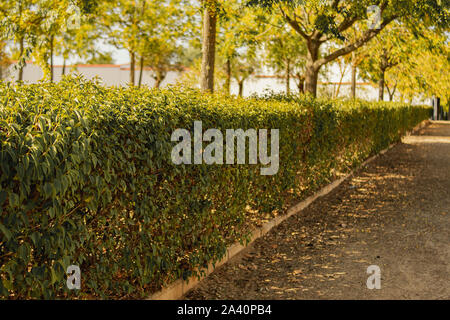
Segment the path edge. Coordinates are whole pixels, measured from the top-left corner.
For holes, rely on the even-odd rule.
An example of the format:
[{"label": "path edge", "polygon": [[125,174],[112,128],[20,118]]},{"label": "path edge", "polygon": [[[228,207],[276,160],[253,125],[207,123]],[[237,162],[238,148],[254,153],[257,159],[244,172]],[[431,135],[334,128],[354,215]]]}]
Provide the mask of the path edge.
[{"label": "path edge", "polygon": [[[288,209],[286,215],[278,216],[260,227],[255,229],[250,236],[250,240],[246,245],[242,245],[238,242],[228,247],[225,255],[222,259],[214,264],[210,263],[204,273],[200,278],[192,276],[187,280],[179,279],[149,296],[146,300],[179,300],[194,288],[217,268],[226,263],[249,246],[256,240],[264,236],[274,228],[292,216],[299,213],[319,198],[326,195],[341,185],[345,181],[366,166],[401,142],[401,141],[392,144],[382,151],[366,160],[346,175],[334,181],[322,188],[314,194],[305,199]],[[431,120],[424,120],[410,131],[406,132],[405,136],[410,135],[422,129],[430,124]]]}]

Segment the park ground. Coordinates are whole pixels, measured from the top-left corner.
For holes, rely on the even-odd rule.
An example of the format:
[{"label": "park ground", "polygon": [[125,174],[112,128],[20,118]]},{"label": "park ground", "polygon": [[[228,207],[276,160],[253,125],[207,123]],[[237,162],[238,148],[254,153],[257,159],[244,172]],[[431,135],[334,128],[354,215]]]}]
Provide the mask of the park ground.
[{"label": "park ground", "polygon": [[[186,295],[186,299],[411,299],[450,299],[450,122],[435,122],[411,136],[405,137],[403,141],[368,165],[362,168],[332,192],[316,201],[298,214],[291,217],[259,239],[228,263],[218,268],[194,289]],[[366,283],[368,277],[367,268],[371,265],[378,265],[381,271],[381,289],[368,290]]]}]

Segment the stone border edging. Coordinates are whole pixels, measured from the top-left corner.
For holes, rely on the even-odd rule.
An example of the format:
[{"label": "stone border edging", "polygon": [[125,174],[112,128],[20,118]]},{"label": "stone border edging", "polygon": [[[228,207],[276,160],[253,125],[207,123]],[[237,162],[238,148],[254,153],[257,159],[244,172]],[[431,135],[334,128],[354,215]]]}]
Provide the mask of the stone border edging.
[{"label": "stone border edging", "polygon": [[[285,215],[279,216],[266,223],[261,227],[256,229],[251,233],[250,240],[247,245],[243,245],[236,243],[227,248],[227,251],[224,257],[214,265],[210,263],[204,275],[199,279],[196,277],[190,277],[187,281],[179,279],[170,285],[163,288],[150,296],[147,300],[177,300],[181,298],[197,285],[217,268],[221,266],[227,262],[250,245],[257,239],[262,237],[275,227],[292,216],[300,212],[306,208],[312,203],[319,198],[326,195],[336,188],[346,180],[355,174],[359,170],[367,165],[394,147],[398,143],[394,143],[387,148],[381,151],[376,155],[371,157],[347,174],[324,187],[313,195],[288,209]],[[418,125],[412,130],[406,133],[406,136],[411,134],[425,127],[431,123],[430,120],[425,120]]]}]

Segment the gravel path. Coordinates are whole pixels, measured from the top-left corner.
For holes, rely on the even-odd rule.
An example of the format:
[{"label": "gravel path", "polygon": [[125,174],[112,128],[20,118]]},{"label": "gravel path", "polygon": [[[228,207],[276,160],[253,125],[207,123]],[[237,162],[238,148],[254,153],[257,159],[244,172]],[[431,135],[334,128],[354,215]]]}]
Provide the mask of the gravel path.
[{"label": "gravel path", "polygon": [[[318,200],[305,210],[281,224],[229,262],[215,271],[196,288],[187,295],[185,299],[450,299],[450,123],[435,122],[416,135],[409,137],[369,165],[328,195]],[[381,289],[369,290],[366,285],[368,275],[366,271],[369,265],[378,265],[381,270]]]}]

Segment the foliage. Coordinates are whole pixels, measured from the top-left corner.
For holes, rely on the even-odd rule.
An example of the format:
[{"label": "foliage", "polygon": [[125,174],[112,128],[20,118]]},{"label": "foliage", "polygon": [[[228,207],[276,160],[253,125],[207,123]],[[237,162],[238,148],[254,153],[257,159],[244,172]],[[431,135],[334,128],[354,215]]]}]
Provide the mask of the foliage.
[{"label": "foliage", "polygon": [[[78,6],[79,5],[83,7],[88,4],[88,1],[54,0],[19,0],[3,2],[0,5],[0,34],[2,39],[12,40],[16,46],[15,50],[15,56],[19,60],[18,67],[20,72],[25,65],[25,61],[30,59],[32,54],[38,63],[43,67],[44,75],[47,76],[51,73],[52,62],[47,60],[52,59],[53,54],[58,50],[62,51],[63,56],[67,57],[68,51],[78,49],[77,53],[82,51],[80,44],[76,45],[78,40],[76,36],[83,28],[80,28],[82,17],[82,12]],[[82,44],[86,47],[86,41]],[[69,39],[72,43],[67,43]],[[88,29],[92,27],[89,24]]]},{"label": "foliage", "polygon": [[410,99],[414,97],[425,97],[429,98],[434,95],[441,98],[441,102],[443,106],[450,104],[450,75],[448,71],[450,68],[450,50],[448,34],[442,34],[428,30],[421,36],[413,38],[408,42],[408,47],[412,54],[403,59],[401,64],[392,70],[387,76],[390,82],[395,82],[398,86],[398,90],[401,95]]},{"label": "foliage", "polygon": [[378,38],[372,40],[365,49],[368,54],[359,66],[362,78],[367,79],[374,83],[378,82],[379,86],[379,100],[384,100],[384,90],[387,86],[390,100],[392,100],[396,89],[397,84],[386,83],[386,73],[408,59],[410,55],[415,54],[411,50],[411,46],[409,45],[413,39],[412,33],[403,25],[396,23],[394,23],[384,29]]},{"label": "foliage", "polygon": [[87,60],[86,63],[89,64],[114,64],[114,60],[112,52],[102,52],[93,51],[89,52],[90,56]]},{"label": "foliage", "polygon": [[239,94],[242,95],[244,81],[260,68],[261,62],[258,52],[264,31],[261,24],[259,24],[256,18],[256,11],[243,6],[242,0],[224,2],[221,6],[221,14],[218,24],[217,47],[218,62],[225,76],[224,92],[230,94],[230,87],[231,79],[234,78],[238,84],[239,88]]},{"label": "foliage", "polygon": [[102,9],[109,14],[101,16],[101,25],[108,29],[106,40],[116,47],[128,50],[130,55],[130,83],[135,84],[134,74],[135,70],[135,62],[138,56],[141,60],[141,67],[147,66],[152,68],[152,75],[155,79],[157,86],[163,81],[168,71],[176,67],[181,54],[180,40],[188,31],[191,13],[191,6],[187,4],[185,0],[141,0],[137,1],[131,0],[111,0],[102,2]]},{"label": "foliage", "polygon": [[[306,67],[306,79],[305,88],[307,92],[316,95],[318,73],[321,67],[333,61],[358,49],[375,37],[387,26],[396,20],[401,20],[410,25],[418,24],[431,25],[437,28],[449,28],[449,17],[448,4],[439,0],[421,0],[381,1],[370,0],[350,1],[332,0],[328,1],[316,0],[248,0],[249,5],[265,8],[271,14],[275,14],[283,18],[301,38],[305,39],[308,44],[308,53]],[[339,40],[344,41],[348,32],[357,28],[360,23],[368,20],[368,8],[373,5],[378,6],[380,22],[374,24],[375,28],[369,28],[350,43],[346,43],[328,54],[320,57],[320,47],[329,42]]]},{"label": "foliage", "polygon": [[[245,242],[249,229],[276,214],[282,214],[290,201],[301,199],[332,179],[336,173],[345,171],[398,140],[404,132],[429,116],[429,108],[400,104],[314,100],[278,96],[259,99],[246,99],[204,94],[193,90],[152,90],[134,87],[108,88],[77,78],[66,77],[60,82],[17,86],[0,82],[0,296],[8,298],[54,298],[74,297],[131,298],[142,297],[177,279],[199,274],[211,262],[218,261],[225,253],[226,246],[238,240]],[[174,165],[171,160],[171,133],[178,128],[192,129],[194,120],[202,120],[203,128],[234,129],[280,128],[280,170],[276,176],[260,176],[259,165]],[[80,265],[82,276],[82,288],[79,292],[67,291],[64,278],[67,265]]]},{"label": "foliage", "polygon": [[300,94],[304,92],[303,84],[305,79],[305,74],[306,56],[307,50],[305,41],[298,38],[292,29],[287,29],[283,23],[281,26],[274,24],[279,28],[275,28],[268,37],[265,48],[266,50],[266,57],[269,66],[279,74],[284,74],[286,81],[286,94],[290,93],[289,81],[291,76],[295,77],[297,81]]}]

